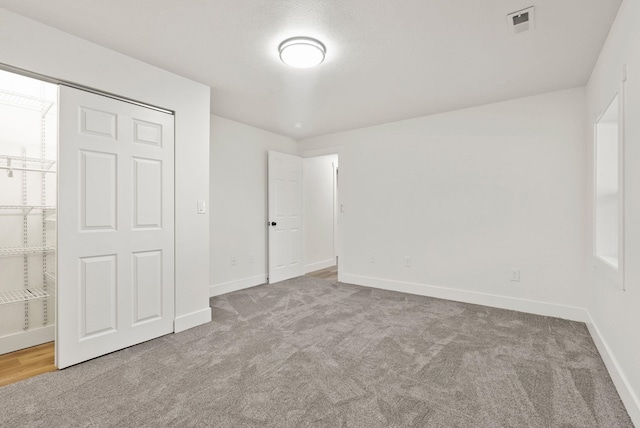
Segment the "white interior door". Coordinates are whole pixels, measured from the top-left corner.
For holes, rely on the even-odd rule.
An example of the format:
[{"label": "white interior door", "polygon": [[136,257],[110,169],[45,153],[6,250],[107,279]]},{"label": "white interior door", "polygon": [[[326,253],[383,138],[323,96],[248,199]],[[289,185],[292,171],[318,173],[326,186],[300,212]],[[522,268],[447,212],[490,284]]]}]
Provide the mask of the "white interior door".
[{"label": "white interior door", "polygon": [[302,231],[303,223],[302,210],[303,204],[302,181],[302,167],[303,163],[301,157],[270,151],[268,151],[268,186],[269,274],[269,282],[274,283],[287,279],[304,275],[303,254],[303,235]]},{"label": "white interior door", "polygon": [[172,115],[61,85],[59,114],[58,275],[56,337],[56,366],[62,368],[172,332],[174,319],[174,124]]}]

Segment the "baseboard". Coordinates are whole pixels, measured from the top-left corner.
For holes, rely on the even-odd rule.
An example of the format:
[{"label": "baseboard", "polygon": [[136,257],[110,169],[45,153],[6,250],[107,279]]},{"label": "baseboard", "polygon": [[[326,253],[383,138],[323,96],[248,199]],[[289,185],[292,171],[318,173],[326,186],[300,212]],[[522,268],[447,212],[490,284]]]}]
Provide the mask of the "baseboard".
[{"label": "baseboard", "polygon": [[621,399],[624,404],[629,415],[635,426],[640,427],[640,400],[634,391],[632,387],[613,352],[602,335],[599,329],[589,313],[587,313],[588,317],[587,326],[597,348],[602,358]]},{"label": "baseboard", "polygon": [[336,264],[335,256],[334,258],[329,259],[319,262],[309,264],[304,266],[304,274],[308,273],[323,269],[337,265]]},{"label": "baseboard", "polygon": [[25,331],[5,336],[0,338],[0,355],[49,342],[54,341],[55,335],[55,324],[44,327]]},{"label": "baseboard", "polygon": [[588,313],[584,308],[516,298],[472,291],[454,289],[445,287],[406,282],[344,274],[341,278],[341,282],[388,290],[449,300],[523,312],[539,315],[555,317],[575,321],[588,322]]},{"label": "baseboard", "polygon": [[174,321],[174,332],[178,333],[200,325],[208,323],[212,320],[211,308],[207,307],[198,311],[176,317]]},{"label": "baseboard", "polygon": [[267,282],[267,274],[262,274],[237,280],[211,285],[209,289],[209,293],[210,297],[212,297],[224,294],[231,292],[240,290],[264,284]]}]

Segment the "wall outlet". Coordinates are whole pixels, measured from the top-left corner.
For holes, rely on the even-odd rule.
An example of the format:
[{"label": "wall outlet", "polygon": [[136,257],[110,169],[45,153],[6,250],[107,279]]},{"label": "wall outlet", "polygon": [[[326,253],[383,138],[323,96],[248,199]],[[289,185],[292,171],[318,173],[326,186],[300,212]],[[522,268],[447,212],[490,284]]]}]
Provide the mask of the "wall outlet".
[{"label": "wall outlet", "polygon": [[411,267],[412,265],[411,257],[409,256],[404,256],[404,267]]},{"label": "wall outlet", "polygon": [[369,259],[369,260],[371,264],[375,264],[375,256],[371,255]]},{"label": "wall outlet", "polygon": [[233,256],[231,258],[231,265],[234,266],[237,264],[237,257]]},{"label": "wall outlet", "polygon": [[253,264],[255,262],[255,258],[254,255],[250,254],[248,257],[248,262],[249,264]]},{"label": "wall outlet", "polygon": [[510,281],[515,282],[519,282],[520,280],[520,270],[518,269],[511,269]]}]

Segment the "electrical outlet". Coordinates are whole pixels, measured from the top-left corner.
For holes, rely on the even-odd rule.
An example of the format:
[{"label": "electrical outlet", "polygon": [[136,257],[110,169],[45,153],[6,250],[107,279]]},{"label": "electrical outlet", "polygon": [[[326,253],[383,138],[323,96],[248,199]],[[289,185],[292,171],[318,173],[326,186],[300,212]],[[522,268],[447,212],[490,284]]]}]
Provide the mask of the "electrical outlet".
[{"label": "electrical outlet", "polygon": [[409,256],[404,256],[404,267],[410,267],[412,266],[411,257]]},{"label": "electrical outlet", "polygon": [[510,280],[513,282],[519,282],[520,280],[520,270],[516,269],[512,269],[511,271],[511,275]]},{"label": "electrical outlet", "polygon": [[237,264],[237,259],[234,255],[232,258],[231,256],[231,265],[234,266]]},{"label": "electrical outlet", "polygon": [[248,263],[253,264],[255,262],[255,258],[253,254],[249,255],[248,259]]},{"label": "electrical outlet", "polygon": [[375,258],[372,254],[369,259],[370,263],[375,264]]}]

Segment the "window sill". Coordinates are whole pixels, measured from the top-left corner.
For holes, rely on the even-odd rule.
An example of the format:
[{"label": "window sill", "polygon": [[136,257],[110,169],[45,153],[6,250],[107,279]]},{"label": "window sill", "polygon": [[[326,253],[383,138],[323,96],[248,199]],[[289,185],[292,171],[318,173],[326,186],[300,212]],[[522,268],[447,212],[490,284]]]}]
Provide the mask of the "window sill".
[{"label": "window sill", "polygon": [[594,267],[608,277],[613,285],[624,289],[623,284],[622,274],[619,265],[619,258],[615,257],[599,256],[594,256]]},{"label": "window sill", "polygon": [[600,260],[599,261],[615,271],[617,274],[618,270],[619,261],[618,263],[618,257],[606,256],[601,256],[599,255],[595,257]]}]

